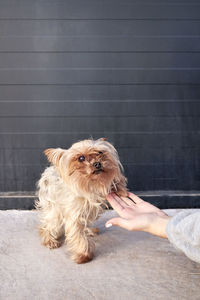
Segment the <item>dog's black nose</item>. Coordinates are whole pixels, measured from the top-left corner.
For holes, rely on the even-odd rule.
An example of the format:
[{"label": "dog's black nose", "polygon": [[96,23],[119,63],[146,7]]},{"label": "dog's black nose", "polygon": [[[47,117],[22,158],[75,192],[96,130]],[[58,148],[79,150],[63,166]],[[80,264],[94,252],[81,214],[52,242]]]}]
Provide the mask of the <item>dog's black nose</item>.
[{"label": "dog's black nose", "polygon": [[101,167],[101,163],[100,162],[97,162],[93,163],[93,165],[96,169],[100,169]]}]

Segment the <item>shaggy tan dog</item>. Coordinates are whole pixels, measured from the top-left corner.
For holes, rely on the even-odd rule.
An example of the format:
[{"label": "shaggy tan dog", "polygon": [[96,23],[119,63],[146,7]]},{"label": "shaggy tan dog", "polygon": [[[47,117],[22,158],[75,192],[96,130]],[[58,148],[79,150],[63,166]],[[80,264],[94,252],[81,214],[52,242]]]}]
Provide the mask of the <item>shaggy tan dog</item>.
[{"label": "shaggy tan dog", "polygon": [[94,243],[92,239],[96,230],[90,227],[93,222],[106,207],[106,195],[112,191],[122,196],[127,196],[126,179],[122,173],[123,168],[120,162],[117,152],[113,146],[103,138],[96,140],[86,140],[75,143],[67,150],[58,148],[56,149],[48,149],[43,151],[52,165],[45,170],[38,183],[38,193],[39,201],[36,202],[36,208],[39,209],[41,222],[40,227],[40,233],[43,244],[51,249],[59,247],[61,243],[59,238],[65,233],[66,241],[74,261],[78,263],[84,263],[89,261],[93,258]]}]

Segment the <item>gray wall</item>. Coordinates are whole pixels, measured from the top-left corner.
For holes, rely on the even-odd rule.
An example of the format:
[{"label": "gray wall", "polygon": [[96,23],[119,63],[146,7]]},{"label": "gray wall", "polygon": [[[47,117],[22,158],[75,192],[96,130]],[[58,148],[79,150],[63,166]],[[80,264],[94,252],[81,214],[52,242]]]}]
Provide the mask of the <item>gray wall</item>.
[{"label": "gray wall", "polygon": [[47,163],[41,151],[48,147],[68,147],[77,140],[91,137],[107,137],[117,147],[127,175],[130,189],[135,190],[200,190],[200,142],[199,138],[200,120],[200,2],[161,0],[148,1],[122,0],[47,0],[0,0],[0,177],[0,191],[30,191],[35,189],[35,183]]}]

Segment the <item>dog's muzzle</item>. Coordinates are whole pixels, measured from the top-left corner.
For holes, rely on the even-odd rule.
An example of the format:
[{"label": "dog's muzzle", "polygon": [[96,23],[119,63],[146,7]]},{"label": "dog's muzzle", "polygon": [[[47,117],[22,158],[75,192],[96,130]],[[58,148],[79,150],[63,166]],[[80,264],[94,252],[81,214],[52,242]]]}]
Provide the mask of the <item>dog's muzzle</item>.
[{"label": "dog's muzzle", "polygon": [[94,162],[93,165],[97,170],[101,169],[101,163],[99,162]]},{"label": "dog's muzzle", "polygon": [[98,174],[102,172],[103,172],[103,170],[100,162],[95,162],[94,164],[93,162],[93,167],[97,168],[95,169],[97,170],[94,170],[93,174]]}]

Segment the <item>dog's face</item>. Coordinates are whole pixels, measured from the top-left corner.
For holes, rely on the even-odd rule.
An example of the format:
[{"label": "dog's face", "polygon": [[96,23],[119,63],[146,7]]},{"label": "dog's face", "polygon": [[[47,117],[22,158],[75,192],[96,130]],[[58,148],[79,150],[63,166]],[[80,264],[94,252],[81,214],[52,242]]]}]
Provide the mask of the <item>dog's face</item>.
[{"label": "dog's face", "polygon": [[66,150],[58,148],[59,149],[49,149],[45,150],[45,154],[47,155],[48,159],[52,164],[56,166],[61,176],[65,181],[68,184],[75,190],[78,192],[84,191],[85,192],[97,192],[97,194],[99,190],[104,190],[104,193],[110,191],[112,185],[116,186],[115,185],[120,182],[122,176],[121,172],[122,168],[117,152],[113,146],[104,139],[95,140],[86,140],[78,142],[72,145],[72,147]]}]

